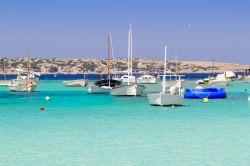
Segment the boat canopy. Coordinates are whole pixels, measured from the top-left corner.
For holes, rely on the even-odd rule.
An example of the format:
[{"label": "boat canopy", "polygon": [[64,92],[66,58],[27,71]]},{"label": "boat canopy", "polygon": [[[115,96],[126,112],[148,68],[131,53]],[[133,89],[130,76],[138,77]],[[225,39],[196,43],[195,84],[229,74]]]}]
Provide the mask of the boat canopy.
[{"label": "boat canopy", "polygon": [[122,83],[121,81],[117,80],[110,80],[110,82],[109,84],[109,80],[105,80],[107,79],[103,80],[99,80],[95,82],[95,85],[100,87],[103,86],[109,86],[110,84],[110,87],[120,86]]}]

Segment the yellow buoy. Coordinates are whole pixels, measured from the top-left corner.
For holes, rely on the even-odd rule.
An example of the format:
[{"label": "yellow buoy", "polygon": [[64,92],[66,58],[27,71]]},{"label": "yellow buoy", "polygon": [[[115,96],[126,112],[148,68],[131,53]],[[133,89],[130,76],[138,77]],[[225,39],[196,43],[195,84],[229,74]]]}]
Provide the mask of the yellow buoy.
[{"label": "yellow buoy", "polygon": [[203,98],[203,102],[206,103],[210,100],[207,98]]},{"label": "yellow buoy", "polygon": [[49,101],[47,100],[50,100],[50,98],[51,97],[47,96],[46,95],[45,100]]}]

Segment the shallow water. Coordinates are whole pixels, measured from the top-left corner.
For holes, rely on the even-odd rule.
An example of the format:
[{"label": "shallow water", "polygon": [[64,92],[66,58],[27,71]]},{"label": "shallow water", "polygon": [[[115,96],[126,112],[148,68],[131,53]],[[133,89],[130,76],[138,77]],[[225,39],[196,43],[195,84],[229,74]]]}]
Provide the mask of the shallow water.
[{"label": "shallow water", "polygon": [[[18,165],[22,166],[33,165],[39,166],[50,165],[93,165],[97,166],[138,165],[218,165],[250,165],[250,104],[247,100],[248,94],[245,90],[250,91],[250,83],[236,82],[227,88],[228,98],[219,100],[209,100],[208,104],[200,100],[185,100],[185,107],[156,107],[148,105],[146,93],[159,91],[158,85],[147,85],[147,92],[141,97],[116,97],[108,95],[94,95],[87,94],[84,88],[65,88],[60,81],[40,81],[38,91],[30,94],[8,92],[6,88],[0,87],[0,165]],[[50,100],[46,101],[45,96],[50,96]],[[45,111],[40,111],[41,107],[45,107]],[[192,86],[189,81],[187,86]]]}]

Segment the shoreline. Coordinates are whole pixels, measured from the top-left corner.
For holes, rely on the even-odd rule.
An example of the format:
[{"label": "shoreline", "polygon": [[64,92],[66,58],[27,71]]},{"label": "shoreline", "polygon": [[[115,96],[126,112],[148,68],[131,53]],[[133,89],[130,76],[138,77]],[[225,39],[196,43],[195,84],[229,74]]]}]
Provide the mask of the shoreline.
[{"label": "shoreline", "polygon": [[[43,74],[79,74],[94,74],[107,73],[107,59],[76,59],[72,58],[58,59],[54,58],[50,59],[34,58],[30,58],[30,67],[32,71],[37,72]],[[195,61],[168,61],[167,69],[169,73],[213,73],[223,73],[224,71],[243,72],[247,69],[250,69],[250,65],[245,65],[230,63],[215,62]],[[147,73],[159,72],[163,70],[163,61],[156,60],[134,59],[133,62],[133,69],[134,73],[142,74]],[[16,69],[27,69],[28,58],[0,58],[0,74],[5,74],[3,73],[12,74],[17,74]],[[111,73],[118,73],[125,74],[127,69],[127,59],[118,59],[111,62]],[[5,72],[3,70],[3,60],[5,63]]]}]

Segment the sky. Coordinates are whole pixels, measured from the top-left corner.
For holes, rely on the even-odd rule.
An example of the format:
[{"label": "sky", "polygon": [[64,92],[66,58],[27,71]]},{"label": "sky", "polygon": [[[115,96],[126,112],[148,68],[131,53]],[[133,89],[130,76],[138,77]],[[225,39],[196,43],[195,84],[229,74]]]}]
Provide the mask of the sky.
[{"label": "sky", "polygon": [[[176,52],[178,52],[180,60],[204,61],[214,61],[245,64],[250,64],[250,1],[246,0],[135,0],[24,0],[0,0],[0,57],[26,57],[27,50],[31,50],[31,57],[50,58],[107,58],[107,37],[111,31],[113,41],[115,58],[127,58],[127,49],[129,24],[131,23],[133,28],[133,54],[134,58],[158,59],[159,60],[164,58],[164,45],[168,45],[168,59],[174,59]],[[157,50],[155,56],[153,56],[153,50]]]}]

